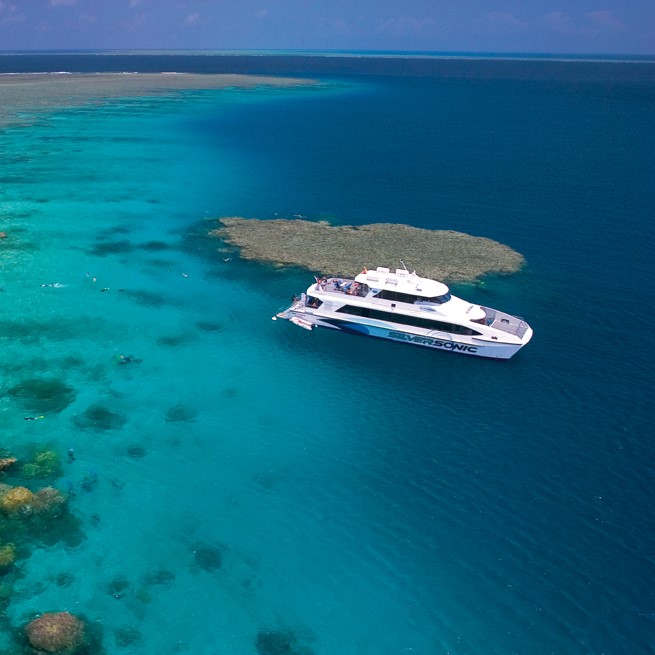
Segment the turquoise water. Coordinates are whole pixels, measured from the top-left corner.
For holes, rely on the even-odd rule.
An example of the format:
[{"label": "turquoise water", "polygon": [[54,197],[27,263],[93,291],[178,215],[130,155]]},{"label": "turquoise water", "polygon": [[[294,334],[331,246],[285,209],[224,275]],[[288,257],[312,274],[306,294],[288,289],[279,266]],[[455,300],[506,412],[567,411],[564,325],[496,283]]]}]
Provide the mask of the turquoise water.
[{"label": "turquoise water", "polygon": [[[654,640],[651,403],[652,354],[645,341],[652,284],[655,126],[655,87],[644,84],[369,78],[328,80],[317,89],[191,92],[178,99],[137,99],[59,112],[31,126],[0,132],[0,228],[10,236],[1,242],[2,446],[21,458],[33,447],[53,448],[65,463],[55,485],[69,494],[70,517],[32,541],[9,574],[15,592],[5,612],[0,648],[9,648],[12,629],[39,612],[66,609],[83,615],[99,630],[106,653],[271,653],[362,654],[649,653]],[[247,263],[202,236],[211,217],[233,214],[262,217],[301,215],[346,224],[386,221],[465,231],[507,243],[527,256],[524,272],[455,289],[465,298],[525,316],[536,332],[532,343],[508,363],[490,362],[321,331],[309,333],[270,319],[312,275]],[[56,412],[50,400],[22,401],[9,390],[35,378],[60,381],[75,392]],[[291,646],[266,650],[261,630],[294,634]],[[25,480],[15,472],[2,481],[37,489],[52,480]],[[119,365],[120,354],[140,361]]]}]

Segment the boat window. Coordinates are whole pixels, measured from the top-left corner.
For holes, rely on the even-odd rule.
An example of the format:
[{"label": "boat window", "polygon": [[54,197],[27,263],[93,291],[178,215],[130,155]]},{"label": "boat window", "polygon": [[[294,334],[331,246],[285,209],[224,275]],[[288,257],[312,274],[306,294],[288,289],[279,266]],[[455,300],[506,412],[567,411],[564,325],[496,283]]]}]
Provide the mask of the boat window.
[{"label": "boat window", "polygon": [[306,306],[313,308],[317,308],[321,306],[324,302],[315,297],[311,296],[307,296]]},{"label": "boat window", "polygon": [[426,298],[425,301],[437,304],[442,304],[447,302],[451,299],[451,295],[452,294],[448,293],[441,296],[432,297],[430,298]]},{"label": "boat window", "polygon": [[437,330],[453,334],[465,335],[469,336],[480,335],[481,333],[468,327],[441,321],[415,316],[409,316],[397,313],[378,310],[365,307],[350,305],[344,305],[336,311],[342,313],[380,320],[432,330]]},{"label": "boat window", "polygon": [[416,295],[404,293],[386,289],[382,289],[376,296],[376,298],[383,299],[400,302],[408,303],[413,304],[417,299]]},{"label": "boat window", "polygon": [[382,289],[376,296],[376,298],[389,300],[392,301],[413,304],[417,302],[428,302],[436,304],[442,304],[448,302],[451,298],[451,294],[447,293],[440,296],[430,297],[424,297],[406,293],[399,292],[387,289]]}]

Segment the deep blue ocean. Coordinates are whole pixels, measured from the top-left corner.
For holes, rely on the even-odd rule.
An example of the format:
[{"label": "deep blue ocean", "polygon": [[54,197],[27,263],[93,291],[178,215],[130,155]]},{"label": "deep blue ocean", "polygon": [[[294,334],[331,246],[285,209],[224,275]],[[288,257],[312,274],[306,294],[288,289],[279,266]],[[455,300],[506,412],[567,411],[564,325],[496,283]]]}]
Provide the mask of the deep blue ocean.
[{"label": "deep blue ocean", "polygon": [[[2,452],[26,460],[41,449],[55,450],[63,464],[56,474],[33,477],[18,467],[3,474],[0,482],[38,490],[50,483],[68,494],[67,511],[45,529],[20,527],[35,517],[0,517],[0,544],[20,538],[16,562],[0,574],[0,651],[16,652],[15,632],[39,612],[68,610],[86,618],[107,654],[280,655],[644,655],[655,652],[655,561],[653,399],[650,301],[654,298],[655,136],[655,76],[637,63],[583,63],[503,62],[466,62],[467,69],[379,71],[343,74],[343,61],[326,57],[301,72],[320,80],[315,87],[187,92],[164,98],[129,98],[53,112],[0,132],[0,254],[0,411]],[[279,269],[239,260],[237,253],[204,235],[225,214],[261,218],[298,216],[340,224],[397,222],[494,238],[523,253],[528,264],[517,274],[453,288],[463,298],[526,317],[536,333],[531,343],[509,362],[489,361],[319,330],[308,332],[270,318],[314,279],[309,271]],[[111,70],[105,57],[78,54],[76,70]],[[31,70],[73,70],[56,60],[31,55]],[[13,71],[17,58],[0,57],[2,71]],[[411,269],[412,252],[397,253]]]}]

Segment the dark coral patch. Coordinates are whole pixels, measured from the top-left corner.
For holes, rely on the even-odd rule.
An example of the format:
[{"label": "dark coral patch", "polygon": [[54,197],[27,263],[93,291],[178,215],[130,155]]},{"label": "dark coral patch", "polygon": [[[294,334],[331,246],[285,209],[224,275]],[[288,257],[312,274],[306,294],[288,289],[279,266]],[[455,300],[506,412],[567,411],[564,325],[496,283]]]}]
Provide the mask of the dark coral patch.
[{"label": "dark coral patch", "polygon": [[119,648],[125,648],[139,645],[143,643],[143,637],[138,629],[130,627],[123,627],[115,630],[114,632],[116,644]]},{"label": "dark coral patch", "polygon": [[170,347],[175,347],[185,343],[190,340],[189,336],[183,334],[178,335],[168,336],[163,336],[157,339],[157,344],[160,345]]},{"label": "dark coral patch", "polygon": [[219,547],[203,544],[196,544],[192,549],[194,563],[194,567],[208,572],[212,572],[221,568],[223,563],[223,549]]},{"label": "dark coral patch", "polygon": [[140,248],[147,251],[156,252],[167,250],[171,248],[170,244],[160,241],[150,241],[141,245]]},{"label": "dark coral patch", "polygon": [[80,415],[74,416],[73,421],[78,428],[85,430],[89,430],[98,432],[110,430],[116,430],[122,428],[126,421],[126,417],[99,405],[92,405]]},{"label": "dark coral patch", "polygon": [[176,261],[160,258],[154,258],[147,261],[148,265],[156,268],[165,269],[172,269],[176,265]]},{"label": "dark coral patch", "polygon": [[75,575],[69,572],[63,572],[56,575],[54,581],[57,586],[62,587],[69,587],[75,580]]},{"label": "dark coral patch", "polygon": [[193,409],[187,406],[180,404],[170,407],[166,413],[165,418],[166,422],[186,422],[194,420],[198,413]]},{"label": "dark coral patch", "polygon": [[114,578],[107,584],[106,589],[106,593],[112,596],[117,599],[122,598],[125,594],[130,585],[129,580],[125,576],[119,575]]},{"label": "dark coral patch", "polygon": [[101,233],[101,235],[110,236],[118,234],[123,234],[123,235],[131,233],[131,228],[127,226],[118,225],[116,226],[104,229]]},{"label": "dark coral patch", "polygon": [[76,394],[74,389],[60,380],[51,378],[32,378],[16,384],[8,390],[9,396],[19,401],[26,410],[36,412],[51,412],[58,413],[62,411],[74,401]]},{"label": "dark coral patch", "polygon": [[146,449],[142,446],[136,445],[128,447],[127,452],[128,456],[132,458],[139,459],[144,457],[147,453]]},{"label": "dark coral patch", "polygon": [[95,245],[89,252],[93,256],[103,257],[114,254],[123,254],[131,252],[135,249],[133,245],[129,240],[120,240],[116,241],[104,241]]},{"label": "dark coral patch", "polygon": [[160,585],[168,585],[175,579],[176,575],[175,573],[166,569],[159,569],[146,573],[143,577],[143,584],[147,586]]},{"label": "dark coral patch", "polygon": [[299,643],[298,636],[292,631],[288,629],[275,629],[263,628],[257,635],[255,643],[258,655],[313,655],[313,650],[306,646]]},{"label": "dark coral patch", "polygon": [[224,324],[219,322],[203,321],[199,321],[195,323],[195,326],[198,330],[206,332],[222,332],[225,328]]},{"label": "dark coral patch", "polygon": [[123,293],[138,303],[145,306],[158,308],[164,306],[168,301],[164,295],[146,290],[127,290]]}]

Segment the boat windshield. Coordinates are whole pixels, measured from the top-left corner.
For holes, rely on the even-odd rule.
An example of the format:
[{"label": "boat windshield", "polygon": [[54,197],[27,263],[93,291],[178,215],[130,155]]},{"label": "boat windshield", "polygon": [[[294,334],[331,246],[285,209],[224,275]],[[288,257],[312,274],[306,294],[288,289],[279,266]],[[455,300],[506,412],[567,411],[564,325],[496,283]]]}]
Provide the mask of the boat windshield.
[{"label": "boat windshield", "polygon": [[428,298],[423,299],[423,302],[428,302],[436,304],[442,304],[448,302],[451,298],[451,293],[446,293],[446,294],[439,296]]},{"label": "boat windshield", "polygon": [[412,304],[419,300],[417,296],[412,294],[404,293],[386,289],[382,289],[379,293],[376,294],[376,298]]},{"label": "boat windshield", "polygon": [[417,296],[412,294],[404,293],[386,289],[382,289],[376,296],[376,298],[412,304],[417,303],[423,303],[442,304],[449,301],[451,298],[451,294],[449,293],[440,296],[428,297]]}]

